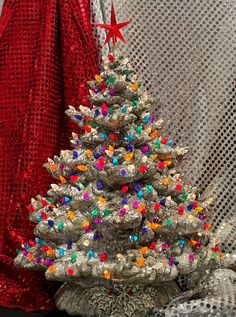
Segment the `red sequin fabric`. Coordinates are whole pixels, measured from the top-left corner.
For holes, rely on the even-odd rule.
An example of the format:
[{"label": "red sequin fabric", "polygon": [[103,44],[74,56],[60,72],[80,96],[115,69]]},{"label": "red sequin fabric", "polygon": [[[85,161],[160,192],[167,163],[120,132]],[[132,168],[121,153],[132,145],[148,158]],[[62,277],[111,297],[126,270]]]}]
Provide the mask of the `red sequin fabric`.
[{"label": "red sequin fabric", "polygon": [[43,275],[37,272],[33,272],[14,267],[13,259],[16,255],[16,248],[20,247],[21,243],[32,238],[34,225],[29,223],[27,207],[31,198],[39,194],[45,194],[52,180],[42,165],[46,162],[48,157],[59,154],[59,149],[69,148],[69,138],[71,127],[67,121],[64,112],[68,105],[78,106],[80,103],[87,104],[86,98],[88,89],[86,82],[98,72],[98,53],[90,22],[90,2],[86,0],[6,0],[3,7],[2,15],[0,19],[0,132],[0,197],[1,201],[0,216],[0,306],[12,308],[18,307],[29,311],[49,309],[53,308],[53,285],[46,282]]}]

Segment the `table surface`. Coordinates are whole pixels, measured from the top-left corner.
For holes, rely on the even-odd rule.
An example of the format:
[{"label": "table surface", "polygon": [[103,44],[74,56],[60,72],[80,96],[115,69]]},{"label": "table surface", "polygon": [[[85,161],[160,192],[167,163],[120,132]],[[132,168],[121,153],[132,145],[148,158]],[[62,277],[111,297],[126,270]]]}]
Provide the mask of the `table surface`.
[{"label": "table surface", "polygon": [[57,311],[31,312],[27,312],[20,310],[9,310],[4,308],[0,308],[0,316],[3,317],[55,317],[53,316],[60,317],[68,317],[69,315],[64,312]]}]

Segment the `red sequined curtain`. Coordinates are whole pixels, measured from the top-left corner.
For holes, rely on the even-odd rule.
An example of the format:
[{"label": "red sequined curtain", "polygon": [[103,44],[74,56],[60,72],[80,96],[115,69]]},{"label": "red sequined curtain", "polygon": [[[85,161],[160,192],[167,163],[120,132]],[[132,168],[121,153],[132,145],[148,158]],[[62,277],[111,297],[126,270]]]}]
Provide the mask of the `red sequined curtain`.
[{"label": "red sequined curtain", "polygon": [[42,274],[21,269],[13,266],[13,259],[16,255],[16,250],[22,242],[33,237],[33,231],[34,225],[29,223],[26,206],[36,194],[45,194],[52,180],[42,166],[47,158],[59,153],[59,149],[68,148],[69,142],[70,127],[64,113],[65,109],[69,104],[77,106],[81,103],[86,103],[87,89],[86,81],[92,78],[98,70],[98,54],[90,23],[90,0],[6,0],[0,20],[0,168],[0,299],[0,306],[13,308],[18,307],[28,310],[49,309],[53,307],[52,292],[52,284],[46,283]]}]

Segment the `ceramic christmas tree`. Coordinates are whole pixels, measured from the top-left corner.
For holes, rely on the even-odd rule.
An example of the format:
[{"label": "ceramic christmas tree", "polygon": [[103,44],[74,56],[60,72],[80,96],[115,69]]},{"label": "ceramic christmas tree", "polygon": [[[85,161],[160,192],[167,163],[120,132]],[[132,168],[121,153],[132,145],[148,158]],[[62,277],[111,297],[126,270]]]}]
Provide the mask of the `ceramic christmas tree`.
[{"label": "ceramic christmas tree", "polygon": [[[65,113],[85,131],[82,135],[73,134],[71,142],[74,149],[63,151],[44,165],[57,181],[48,192],[48,197],[37,196],[28,208],[30,212],[30,219],[37,223],[34,231],[36,239],[25,244],[15,260],[15,264],[29,269],[46,270],[46,279],[65,282],[55,297],[57,306],[71,314],[79,314],[83,316],[144,316],[154,307],[161,307],[180,294],[180,290],[175,282],[175,278],[195,271],[200,273],[207,269],[224,266],[229,262],[218,246],[219,242],[211,232],[209,208],[212,202],[211,198],[204,201],[198,199],[197,189],[190,186],[183,180],[177,171],[180,159],[188,152],[185,148],[173,147],[173,141],[160,133],[162,120],[149,112],[155,101],[147,95],[142,84],[138,79],[128,59],[120,54],[114,46],[112,53],[103,58],[102,72],[90,82],[89,97],[93,108],[80,106],[78,110],[71,106]],[[112,39],[114,45],[118,38],[125,41],[119,30],[129,22],[117,24],[113,6],[110,25],[100,25],[109,31],[106,42]]]}]

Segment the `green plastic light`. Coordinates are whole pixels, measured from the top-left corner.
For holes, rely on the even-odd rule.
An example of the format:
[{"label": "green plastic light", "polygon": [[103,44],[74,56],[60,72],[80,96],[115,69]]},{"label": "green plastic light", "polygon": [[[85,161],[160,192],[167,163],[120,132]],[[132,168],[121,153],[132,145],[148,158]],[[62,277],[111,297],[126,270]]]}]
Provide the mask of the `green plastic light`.
[{"label": "green plastic light", "polygon": [[148,192],[152,192],[153,190],[153,186],[151,185],[147,185],[147,190]]},{"label": "green plastic light", "polygon": [[188,197],[188,193],[186,193],[182,195],[181,198],[182,200],[186,200]]},{"label": "green plastic light", "polygon": [[218,253],[216,252],[212,252],[211,257],[212,259],[216,259],[218,257]]},{"label": "green plastic light", "polygon": [[81,183],[78,184],[81,190],[82,190],[86,187]]},{"label": "green plastic light", "polygon": [[98,214],[98,210],[95,209],[91,211],[91,213],[93,216],[97,216]]},{"label": "green plastic light", "polygon": [[160,147],[161,143],[162,142],[158,139],[155,144],[155,146],[158,150]]},{"label": "green plastic light", "polygon": [[111,116],[114,112],[115,111],[111,108],[110,107],[108,111]]},{"label": "green plastic light", "polygon": [[91,126],[94,128],[96,128],[100,126],[95,122],[91,122]]},{"label": "green plastic light", "polygon": [[126,80],[127,78],[127,77],[133,72],[130,70],[125,70],[121,73],[126,76]]},{"label": "green plastic light", "polygon": [[106,216],[110,216],[111,214],[111,212],[106,210],[102,210],[103,214]]},{"label": "green plastic light", "polygon": [[71,254],[71,261],[72,263],[76,261],[77,257],[77,255],[75,254]]},{"label": "green plastic light", "polygon": [[60,221],[59,221],[58,224],[58,229],[60,230],[64,229],[64,225],[65,227],[64,222]]},{"label": "green plastic light", "polygon": [[136,129],[136,130],[139,134],[142,130],[143,129],[142,125],[139,125]]},{"label": "green plastic light", "polygon": [[165,220],[165,224],[167,227],[171,227],[172,225],[172,220],[169,218]]},{"label": "green plastic light", "polygon": [[110,85],[114,85],[116,79],[114,78],[116,77],[109,76],[107,80],[107,81]]},{"label": "green plastic light", "polygon": [[136,110],[137,106],[138,101],[137,100],[133,100],[132,103],[133,108],[135,108]]}]

